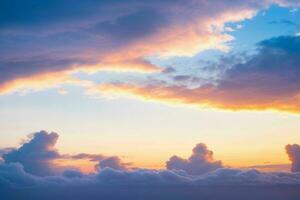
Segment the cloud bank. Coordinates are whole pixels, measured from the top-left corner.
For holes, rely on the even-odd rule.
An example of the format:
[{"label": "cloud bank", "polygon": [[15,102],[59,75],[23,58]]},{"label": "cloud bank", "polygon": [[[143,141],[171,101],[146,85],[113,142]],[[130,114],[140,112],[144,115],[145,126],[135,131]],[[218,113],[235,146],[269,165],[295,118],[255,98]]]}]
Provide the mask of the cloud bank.
[{"label": "cloud bank", "polygon": [[[43,174],[40,168],[48,169],[54,169],[51,161],[58,157],[64,157],[53,148],[58,138],[58,133],[41,131],[31,135],[30,139],[17,149],[5,149],[4,159],[5,163],[0,163],[0,198],[13,200],[24,199],[38,200],[39,199],[62,199],[71,198],[75,200],[94,199],[160,199],[197,199],[220,200],[243,199],[250,200],[254,199],[263,200],[267,199],[278,200],[295,200],[300,198],[300,174],[287,172],[261,172],[253,169],[249,170],[245,170],[222,167],[221,161],[213,161],[213,152],[207,149],[206,144],[198,143],[189,159],[176,158],[172,157],[167,163],[167,169],[156,170],[152,169],[136,169],[130,168],[128,163],[121,162],[121,159],[115,156],[107,157],[102,157],[97,166],[99,170],[94,173],[85,174],[75,169],[64,169],[63,173],[59,174]],[[297,161],[297,156],[299,156],[299,145],[287,145],[286,149],[294,165]],[[98,160],[98,157],[83,153],[73,156],[79,159],[85,158]],[[37,166],[31,166],[28,164],[34,164]]]},{"label": "cloud bank", "polygon": [[0,195],[1,199],[33,199],[60,199],[71,198],[75,200],[107,198],[105,199],[200,199],[207,199],[226,200],[243,198],[247,200],[254,199],[263,200],[267,199],[284,200],[295,200],[299,198],[300,178],[300,174],[282,173],[262,173],[255,170],[244,171],[235,169],[222,169],[200,176],[191,176],[184,173],[168,170],[144,170],[122,171],[106,168],[95,174],[86,175],[78,174],[66,176],[58,176],[38,177],[25,172],[20,164],[8,164],[4,165],[0,165]]}]

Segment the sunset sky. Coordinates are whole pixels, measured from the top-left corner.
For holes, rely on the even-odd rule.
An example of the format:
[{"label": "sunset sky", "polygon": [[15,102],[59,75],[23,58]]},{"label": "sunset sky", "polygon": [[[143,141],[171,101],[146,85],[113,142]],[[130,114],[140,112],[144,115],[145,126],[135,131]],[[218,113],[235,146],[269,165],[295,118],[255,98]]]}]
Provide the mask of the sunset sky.
[{"label": "sunset sky", "polygon": [[[172,155],[178,160],[199,155],[191,149],[199,147],[212,168],[228,167],[241,170],[253,168],[265,172],[290,171],[294,162],[287,144],[300,144],[300,0],[226,0],[222,1],[194,0],[139,1],[135,0],[88,1],[30,0],[0,0],[0,149],[0,163],[20,162],[26,171],[36,175],[44,175],[29,166],[25,157],[30,145],[44,141],[35,151],[40,147],[53,155],[42,160],[44,171],[52,164],[55,168],[75,168],[84,173],[95,173],[101,166],[102,158],[112,158],[113,162],[123,163],[121,170],[138,168],[159,170],[180,168],[173,167]],[[297,155],[300,160],[300,146]],[[186,166],[185,171],[193,170]],[[213,152],[212,158],[209,151]]]}]

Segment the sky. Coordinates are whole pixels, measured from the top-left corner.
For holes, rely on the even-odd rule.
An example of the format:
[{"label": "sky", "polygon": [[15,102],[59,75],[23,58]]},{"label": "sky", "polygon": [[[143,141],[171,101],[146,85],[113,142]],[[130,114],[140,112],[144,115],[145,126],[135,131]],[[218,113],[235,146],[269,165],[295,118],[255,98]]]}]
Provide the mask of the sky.
[{"label": "sky", "polygon": [[[222,1],[192,0],[180,0],[150,1],[142,0],[80,1],[40,0],[0,0],[0,189],[5,199],[36,198],[52,198],[47,187],[57,192],[56,198],[67,198],[63,190],[84,186],[77,196],[90,194],[90,199],[112,194],[109,190],[117,191],[125,185],[145,184],[168,187],[162,193],[166,199],[186,198],[184,191],[191,191],[190,199],[207,198],[217,185],[225,199],[233,199],[228,193],[233,185],[251,185],[262,198],[281,199],[296,199],[300,197],[299,192],[289,192],[300,186],[300,85],[300,0],[226,0]],[[158,199],[142,186],[136,191],[123,193],[130,199],[146,197]],[[257,198],[241,187],[235,197]],[[282,194],[269,192],[282,184]],[[109,188],[97,192],[98,183]],[[19,187],[19,195],[13,195],[11,191],[15,191]],[[197,186],[205,185],[199,194]],[[272,189],[262,189],[261,184]],[[30,185],[30,191],[23,189]],[[216,195],[211,199],[221,199]],[[113,195],[111,199],[121,198]],[[159,193],[160,188],[153,188]],[[164,194],[168,190],[173,192]]]}]

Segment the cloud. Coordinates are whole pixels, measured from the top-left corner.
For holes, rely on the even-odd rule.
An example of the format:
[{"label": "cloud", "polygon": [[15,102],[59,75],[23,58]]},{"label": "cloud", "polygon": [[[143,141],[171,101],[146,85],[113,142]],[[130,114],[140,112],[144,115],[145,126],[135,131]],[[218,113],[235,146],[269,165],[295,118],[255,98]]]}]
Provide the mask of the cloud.
[{"label": "cloud", "polygon": [[48,133],[44,131],[39,131],[41,132],[34,133],[29,140],[24,143],[20,148],[11,151],[3,155],[3,160],[7,163],[13,163],[17,162],[22,164],[27,172],[34,174],[41,175],[47,175],[54,174],[53,170],[50,166],[52,165],[49,163],[55,159],[59,158],[59,154],[54,148],[58,138],[58,134],[53,132],[48,134]]},{"label": "cloud", "polygon": [[[164,170],[142,169],[129,169],[127,164],[122,162],[118,157],[114,156],[102,158],[96,154],[83,154],[74,155],[74,158],[81,159],[91,159],[96,160],[101,159],[99,164],[100,170],[93,173],[85,174],[77,170],[71,169],[66,169],[62,174],[48,175],[32,173],[27,170],[29,161],[24,159],[31,159],[30,163],[40,165],[34,170],[39,170],[39,167],[46,166],[42,162],[48,162],[58,157],[63,157],[54,148],[56,142],[59,136],[55,133],[48,133],[43,130],[32,135],[30,139],[23,144],[20,148],[12,150],[5,154],[9,159],[18,158],[10,162],[0,163],[0,199],[12,199],[10,200],[27,199],[35,200],[42,199],[62,199],[71,198],[75,200],[93,199],[110,199],[114,200],[121,199],[168,199],[172,200],[191,199],[225,200],[238,199],[242,199],[249,200],[254,199],[263,200],[267,199],[278,200],[295,200],[299,198],[300,194],[300,174],[287,172],[262,172],[255,170],[245,170],[230,168],[222,168],[221,161],[213,161],[213,152],[207,149],[206,145],[200,143],[193,149],[193,153],[189,159],[183,159],[178,157],[174,160],[170,159],[168,164],[173,164],[174,168]],[[288,145],[286,149],[292,150],[293,155],[300,147],[296,145]]]},{"label": "cloud", "polygon": [[286,151],[288,155],[291,162],[292,162],[292,166],[291,171],[294,172],[300,172],[300,145],[295,144],[291,145],[290,144],[286,146]]},{"label": "cloud", "polygon": [[222,59],[218,65],[220,69],[225,65],[230,66],[217,81],[217,83],[208,83],[198,86],[191,87],[184,84],[175,84],[159,81],[141,84],[113,83],[94,86],[90,89],[91,93],[124,94],[139,98],[145,100],[151,100],[169,103],[176,103],[192,105],[202,107],[212,107],[233,110],[277,110],[300,113],[300,83],[299,79],[300,73],[299,67],[300,61],[300,37],[294,36],[281,36],[262,41],[257,46],[257,51],[254,55],[242,56],[235,56],[224,59]]},{"label": "cloud", "polygon": [[177,156],[172,156],[166,163],[166,168],[170,170],[183,170],[190,174],[194,175],[207,173],[208,172],[213,171],[219,168],[222,168],[222,164],[221,161],[214,161],[213,156],[213,152],[209,150],[208,150],[206,145],[202,143],[198,143],[193,149],[192,155],[187,159],[184,159]]},{"label": "cloud", "polygon": [[75,168],[71,166],[67,166],[63,167],[58,165],[55,161],[62,160],[86,160],[92,162],[98,162],[106,157],[99,154],[92,154],[82,153],[70,155],[71,154],[60,154],[55,148],[59,135],[54,132],[49,133],[45,131],[42,131],[31,134],[28,138],[20,147],[16,149],[10,148],[1,149],[0,153],[5,164],[12,163],[20,163],[26,172],[36,175],[43,176],[55,175],[60,173],[69,168]]},{"label": "cloud", "polygon": [[[201,51],[208,49],[228,49],[226,42],[231,41],[233,37],[224,32],[224,24],[228,22],[237,22],[253,17],[258,10],[266,8],[274,2],[283,6],[298,6],[296,2],[274,0],[252,1],[195,1],[191,0],[185,1],[179,0],[153,1],[139,0],[121,1],[117,0],[107,1],[74,1],[71,7],[67,1],[46,0],[42,3],[32,0],[24,2],[4,0],[0,2],[0,40],[1,46],[0,55],[0,93],[3,94],[37,87],[34,80],[52,76],[51,80],[47,78],[39,89],[61,85],[71,79],[73,74],[79,71],[89,73],[97,72],[102,70],[150,72],[158,72],[162,70],[160,66],[155,65],[146,59],[150,56],[169,56],[194,55]],[[58,80],[53,77],[65,77]]]},{"label": "cloud", "polygon": [[96,165],[96,168],[101,169],[108,168],[106,167],[111,168],[117,170],[127,170],[129,164],[125,163],[123,163],[119,157],[115,156],[110,156],[112,157],[108,157],[99,161],[99,164]]},{"label": "cloud", "polygon": [[80,154],[70,155],[64,155],[64,157],[69,158],[71,158],[75,160],[80,159],[87,159],[91,161],[99,161],[104,159],[105,157],[103,155],[97,154],[92,154],[82,153],[78,153]]},{"label": "cloud", "polygon": [[80,178],[84,176],[84,175],[81,171],[69,169],[68,169],[64,171],[62,175],[67,178]]},{"label": "cloud", "polygon": [[266,164],[262,165],[255,165],[244,168],[247,169],[255,169],[260,171],[271,172],[281,171],[282,172],[286,171],[286,172],[290,171],[291,165],[289,164]]},{"label": "cloud", "polygon": [[106,168],[95,174],[82,175],[78,176],[57,176],[39,177],[26,173],[20,164],[10,164],[0,165],[0,198],[16,200],[24,198],[34,200],[41,199],[63,199],[70,198],[77,200],[90,199],[90,200],[106,198],[107,199],[160,199],[212,199],[217,200],[244,199],[249,200],[254,199],[263,200],[267,199],[280,200],[296,200],[299,196],[300,178],[300,174],[284,173],[262,173],[255,170],[219,169],[206,175],[196,176],[192,176],[181,172],[168,170],[144,170],[122,171]]}]

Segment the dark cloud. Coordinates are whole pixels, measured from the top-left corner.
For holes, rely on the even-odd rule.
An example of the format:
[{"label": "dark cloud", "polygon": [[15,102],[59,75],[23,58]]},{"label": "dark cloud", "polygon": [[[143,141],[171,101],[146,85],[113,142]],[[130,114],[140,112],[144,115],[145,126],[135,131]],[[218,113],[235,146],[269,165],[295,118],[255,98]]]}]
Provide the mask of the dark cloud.
[{"label": "dark cloud", "polygon": [[48,0],[38,1],[30,0],[25,2],[18,0],[2,0],[0,6],[0,24],[1,30],[10,29],[26,29],[30,28],[39,27],[39,29],[45,29],[48,27],[53,28],[53,26],[58,24],[63,25],[80,22],[97,17],[97,13],[100,12],[104,15],[108,15],[109,12],[113,12],[114,10],[112,6],[115,5],[115,6],[122,5],[122,1],[117,0],[107,1],[103,1],[91,0],[84,2],[78,0],[74,0],[71,5],[64,1],[56,0]]},{"label": "dark cloud", "polygon": [[253,200],[251,199],[263,200],[267,199],[278,200],[297,200],[300,195],[300,175],[288,173],[263,173],[253,170],[245,171],[233,169],[220,169],[214,172],[200,176],[191,176],[181,172],[166,170],[144,170],[122,171],[106,168],[95,174],[79,176],[59,176],[39,177],[31,175],[25,172],[20,164],[8,164],[4,165],[0,165],[0,198],[15,200],[24,198],[33,200],[44,199],[69,199],[79,200],[88,199],[92,200],[97,199],[165,199],[175,200],[188,199],[227,200],[238,199]]},{"label": "dark cloud", "polygon": [[290,145],[290,144],[286,146],[286,151],[292,163],[292,166],[291,171],[294,172],[300,172],[300,145],[296,144]]},{"label": "dark cloud", "polygon": [[81,171],[69,169],[68,169],[64,171],[62,175],[67,178],[80,178],[84,176],[84,175]]},{"label": "dark cloud", "polygon": [[49,175],[54,174],[53,170],[50,163],[55,159],[59,158],[59,154],[54,148],[58,138],[58,134],[53,132],[48,134],[46,131],[42,131],[35,133],[19,148],[11,151],[3,155],[3,160],[4,158],[5,163],[15,163],[17,162],[22,164],[27,172],[38,175]]},{"label": "dark cloud", "polygon": [[63,157],[70,158],[71,158],[75,160],[80,159],[87,159],[91,161],[99,161],[104,159],[105,157],[103,155],[97,154],[92,154],[82,153],[78,153],[80,154],[70,155],[66,155]]},{"label": "dark cloud", "polygon": [[[12,200],[25,199],[37,200],[42,199],[65,199],[69,198],[74,200],[95,199],[132,199],[168,199],[172,200],[191,199],[224,200],[241,199],[250,200],[254,199],[261,200],[269,199],[276,200],[298,200],[300,196],[300,173],[278,172],[262,172],[255,170],[244,170],[228,168],[222,168],[221,161],[213,161],[212,152],[203,144],[198,144],[193,150],[192,156],[187,160],[177,157],[174,163],[168,164],[175,164],[176,168],[164,170],[140,169],[129,169],[127,164],[122,162],[119,158],[114,156],[105,158],[100,162],[98,166],[101,170],[94,173],[85,174],[77,170],[71,169],[64,170],[62,174],[44,176],[34,172],[32,173],[27,170],[29,162],[24,158],[28,159],[32,158],[30,162],[36,164],[40,167],[45,166],[44,164],[57,157],[63,157],[55,151],[54,146],[58,138],[57,133],[49,133],[42,131],[36,133],[18,149],[12,150],[5,154],[7,159],[18,158],[16,162],[6,162],[0,164],[0,199],[8,199]],[[294,158],[294,154],[299,152],[299,145],[288,145],[287,149]],[[78,159],[88,159],[93,158],[92,154],[78,154]],[[34,170],[41,170],[38,167]],[[173,162],[172,159],[167,162]]]},{"label": "dark cloud", "polygon": [[[251,55],[229,56],[229,58],[221,59],[222,62],[218,63],[219,68],[223,70],[224,65],[229,66],[215,82],[189,87],[189,84],[175,84],[157,81],[142,85],[121,83],[115,84],[103,84],[97,87],[99,92],[109,92],[128,93],[150,100],[157,100],[163,102],[190,104],[201,106],[207,106],[233,110],[279,110],[300,113],[300,103],[299,99],[300,91],[300,37],[296,36],[282,36],[265,40],[257,44],[257,51]],[[195,76],[191,73],[190,76]]]},{"label": "dark cloud", "polygon": [[268,172],[275,171],[290,171],[291,165],[289,164],[265,164],[263,165],[255,165],[247,167],[245,168],[250,169],[256,169],[260,171],[264,171]]},{"label": "dark cloud", "polygon": [[156,30],[163,25],[167,23],[164,15],[157,10],[153,9],[142,9],[128,15],[120,17],[114,20],[101,22],[95,25],[91,30],[93,32],[121,42],[126,41],[128,42],[137,38],[141,38],[146,36],[150,34],[154,34]]},{"label": "dark cloud", "polygon": [[222,167],[222,165],[221,161],[214,161],[213,156],[213,152],[207,149],[206,145],[202,143],[198,143],[193,149],[192,155],[187,159],[184,159],[177,156],[172,156],[166,163],[166,165],[167,169],[171,170],[175,169],[176,170],[183,170],[187,172],[189,174],[195,175],[199,174],[203,174],[217,169]]},{"label": "dark cloud", "polygon": [[0,157],[4,156],[2,155],[5,154],[13,150],[16,150],[13,148],[4,148],[0,149]]},{"label": "dark cloud", "polygon": [[[19,163],[23,166],[25,171],[31,174],[42,176],[54,175],[60,173],[65,169],[62,167],[57,166],[53,161],[60,160],[77,160],[84,159],[93,162],[98,162],[106,157],[102,155],[98,154],[91,154],[83,153],[70,155],[68,154],[60,154],[55,148],[55,146],[59,136],[57,133],[53,132],[49,133],[45,131],[42,131],[31,134],[25,142],[20,147],[16,149],[10,148],[1,149],[0,153],[4,162],[8,164],[9,163]],[[64,173],[68,173],[66,175],[72,174],[72,170]],[[65,167],[66,169],[71,167]]]},{"label": "dark cloud", "polygon": [[96,167],[96,168],[101,169],[103,169],[107,167],[117,170],[126,170],[128,169],[128,165],[130,164],[126,163],[123,163],[119,157],[115,156],[110,156],[112,157],[109,157],[102,159]]},{"label": "dark cloud", "polygon": [[241,104],[261,104],[261,106],[274,104],[283,104],[289,105],[295,109],[300,109],[296,99],[300,91],[300,79],[299,81],[300,70],[299,66],[300,62],[300,37],[292,36],[283,36],[262,41],[258,45],[258,53],[250,58],[244,63],[237,64],[227,71],[223,81],[219,82],[218,90],[223,91],[228,93],[227,98],[231,98]]},{"label": "dark cloud", "polygon": [[[243,20],[252,16],[256,10],[266,8],[270,4],[270,0],[256,1],[202,1],[184,0],[147,1],[133,0],[125,1],[117,0],[105,1],[90,0],[86,1],[74,0],[71,6],[68,1],[50,0],[37,1],[33,0],[22,1],[18,0],[2,0],[0,4],[0,58],[0,93],[20,90],[20,86],[29,88],[33,86],[23,82],[28,81],[46,73],[57,73],[70,75],[70,71],[95,71],[103,69],[118,70],[131,70],[147,72],[158,71],[160,68],[145,60],[148,56],[159,55],[193,55],[206,48],[214,48],[231,39],[221,31],[212,31],[211,27],[218,27],[227,22]],[[273,2],[282,5],[297,5],[293,2],[277,0]],[[62,84],[56,80],[57,84]]]}]

